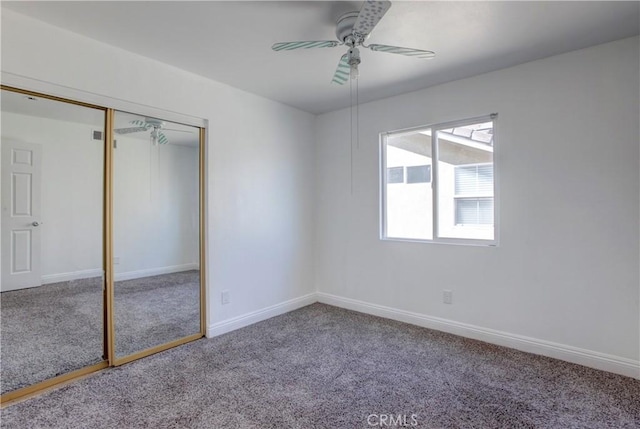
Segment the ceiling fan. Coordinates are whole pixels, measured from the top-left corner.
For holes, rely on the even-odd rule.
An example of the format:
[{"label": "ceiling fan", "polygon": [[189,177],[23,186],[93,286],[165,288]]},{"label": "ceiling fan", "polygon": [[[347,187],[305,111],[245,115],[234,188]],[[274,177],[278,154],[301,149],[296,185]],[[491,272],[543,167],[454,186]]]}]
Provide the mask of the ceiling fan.
[{"label": "ceiling fan", "polygon": [[135,126],[123,128],[117,128],[113,131],[118,134],[129,134],[139,132],[145,132],[151,130],[151,135],[150,133],[151,140],[154,145],[159,144],[166,144],[170,141],[162,131],[183,132],[190,133],[191,131],[169,128],[165,128],[165,122],[161,120],[153,118],[145,118],[144,121],[140,120],[133,120],[129,123]]},{"label": "ceiling fan", "polygon": [[337,19],[336,30],[337,41],[304,41],[275,43],[271,48],[276,51],[316,48],[325,48],[346,45],[349,50],[341,57],[331,82],[341,85],[345,84],[349,77],[356,80],[359,74],[358,67],[361,61],[358,47],[363,47],[371,50],[409,56],[421,59],[432,59],[436,54],[431,51],[394,46],[377,44],[364,45],[364,42],[391,6],[391,1],[378,1],[366,0],[359,12],[348,12]]}]

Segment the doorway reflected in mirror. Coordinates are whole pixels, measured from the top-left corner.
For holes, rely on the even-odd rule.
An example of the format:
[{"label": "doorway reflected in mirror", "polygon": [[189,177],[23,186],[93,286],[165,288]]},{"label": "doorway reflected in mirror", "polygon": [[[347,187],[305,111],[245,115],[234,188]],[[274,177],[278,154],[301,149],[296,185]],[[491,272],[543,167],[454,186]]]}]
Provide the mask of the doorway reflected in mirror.
[{"label": "doorway reflected in mirror", "polygon": [[2,394],[101,362],[105,359],[103,288],[103,215],[105,110],[37,97],[3,89],[1,101],[1,144],[2,148],[1,179],[1,234],[2,266],[0,328],[1,340]]}]

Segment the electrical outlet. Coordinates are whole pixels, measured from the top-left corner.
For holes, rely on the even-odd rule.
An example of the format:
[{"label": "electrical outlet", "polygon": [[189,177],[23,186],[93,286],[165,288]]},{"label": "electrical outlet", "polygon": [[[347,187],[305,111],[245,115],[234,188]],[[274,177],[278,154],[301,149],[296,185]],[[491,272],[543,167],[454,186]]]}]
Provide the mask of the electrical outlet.
[{"label": "electrical outlet", "polygon": [[120,257],[113,257],[113,264],[115,265],[120,264]]},{"label": "electrical outlet", "polygon": [[228,290],[223,290],[221,294],[221,302],[224,306],[225,305],[230,303],[230,291]]},{"label": "electrical outlet", "polygon": [[452,304],[452,293],[454,293],[450,290],[443,290],[443,303],[448,304]]}]

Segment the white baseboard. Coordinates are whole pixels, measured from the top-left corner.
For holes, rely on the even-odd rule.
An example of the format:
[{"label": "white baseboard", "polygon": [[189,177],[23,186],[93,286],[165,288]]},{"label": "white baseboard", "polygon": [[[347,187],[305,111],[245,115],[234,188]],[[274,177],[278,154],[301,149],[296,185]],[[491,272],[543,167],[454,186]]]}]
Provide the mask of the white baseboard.
[{"label": "white baseboard", "polygon": [[163,267],[140,270],[118,273],[115,274],[114,279],[116,281],[121,281],[147,277],[158,275],[167,274],[199,269],[199,264],[195,263],[190,263],[192,264],[187,264]]},{"label": "white baseboard", "polygon": [[317,293],[311,293],[306,295],[296,298],[252,312],[209,325],[206,330],[206,336],[209,338],[221,335],[282,314],[292,311],[317,302]]},{"label": "white baseboard", "polygon": [[[187,264],[163,267],[133,271],[115,274],[115,281],[129,280],[157,275],[167,274],[199,269],[199,264],[195,263]],[[93,269],[87,270],[46,275],[42,275],[42,284],[48,284],[82,279],[96,277],[101,277],[104,272],[100,269]]]},{"label": "white baseboard", "polygon": [[97,277],[101,277],[103,273],[102,269],[92,269],[88,270],[84,270],[72,272],[44,275],[41,278],[42,285],[47,284],[70,281],[89,278]]},{"label": "white baseboard", "polygon": [[640,379],[640,361],[597,352],[534,338],[509,333],[445,319],[397,309],[325,293],[319,292],[317,296],[319,302],[343,308],[445,332],[523,351],[571,362],[593,368]]}]

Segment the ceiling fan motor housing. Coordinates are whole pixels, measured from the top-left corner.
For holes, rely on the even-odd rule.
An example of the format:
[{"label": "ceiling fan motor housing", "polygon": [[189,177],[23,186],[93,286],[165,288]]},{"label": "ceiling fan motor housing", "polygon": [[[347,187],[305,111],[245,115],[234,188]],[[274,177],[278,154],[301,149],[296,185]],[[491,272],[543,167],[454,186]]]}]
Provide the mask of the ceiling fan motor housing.
[{"label": "ceiling fan motor housing", "polygon": [[154,128],[163,128],[165,124],[165,122],[161,120],[153,118],[145,118],[145,122]]},{"label": "ceiling fan motor housing", "polygon": [[358,16],[360,12],[354,11],[356,12],[349,12],[339,17],[336,24],[336,35],[339,41],[346,43],[346,40],[348,37],[353,35],[353,29]]}]

